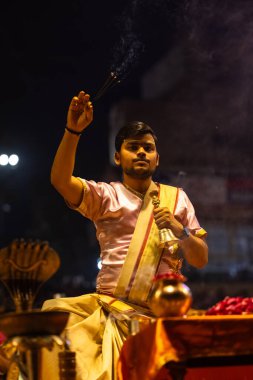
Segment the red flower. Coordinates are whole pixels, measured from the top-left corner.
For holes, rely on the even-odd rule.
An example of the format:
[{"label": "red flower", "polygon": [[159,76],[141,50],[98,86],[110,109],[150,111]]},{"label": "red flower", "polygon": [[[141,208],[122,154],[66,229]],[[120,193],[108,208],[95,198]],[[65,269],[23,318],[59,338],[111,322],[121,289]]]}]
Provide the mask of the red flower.
[{"label": "red flower", "polygon": [[181,282],[185,282],[187,280],[186,277],[181,274],[176,272],[171,271],[166,273],[156,275],[153,279],[153,281],[157,281],[163,279],[176,280]]},{"label": "red flower", "polygon": [[206,311],[206,315],[234,315],[249,314],[253,313],[253,298],[249,297],[229,297],[227,296],[221,301],[217,303],[211,307]]}]

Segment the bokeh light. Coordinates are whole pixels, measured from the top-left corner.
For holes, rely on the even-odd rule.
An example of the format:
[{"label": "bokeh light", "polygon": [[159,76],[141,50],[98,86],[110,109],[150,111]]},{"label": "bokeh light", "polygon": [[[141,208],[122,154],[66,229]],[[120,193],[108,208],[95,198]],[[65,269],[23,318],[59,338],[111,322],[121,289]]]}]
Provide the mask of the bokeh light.
[{"label": "bokeh light", "polygon": [[9,159],[8,155],[4,154],[1,154],[0,157],[0,165],[2,166],[6,166],[8,163]]},{"label": "bokeh light", "polygon": [[11,154],[9,157],[8,161],[11,166],[14,166],[18,164],[19,160],[19,159],[18,155],[14,154]]},{"label": "bokeh light", "polygon": [[102,267],[102,263],[100,257],[97,261],[97,268],[100,270]]},{"label": "bokeh light", "polygon": [[12,166],[16,166],[18,164],[19,160],[19,158],[17,154],[12,154],[9,156],[6,154],[1,154],[0,157],[0,166],[7,166],[8,164]]}]

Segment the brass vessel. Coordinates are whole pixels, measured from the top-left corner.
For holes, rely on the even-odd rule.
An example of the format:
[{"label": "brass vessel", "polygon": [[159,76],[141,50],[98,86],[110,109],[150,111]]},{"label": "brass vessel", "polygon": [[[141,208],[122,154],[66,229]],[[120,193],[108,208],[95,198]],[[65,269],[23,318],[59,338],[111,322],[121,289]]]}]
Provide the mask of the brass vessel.
[{"label": "brass vessel", "polygon": [[174,278],[162,278],[155,281],[152,291],[150,296],[149,303],[150,308],[156,317],[180,317],[185,315],[189,309],[192,303],[192,294],[190,288],[182,281],[178,279]]}]

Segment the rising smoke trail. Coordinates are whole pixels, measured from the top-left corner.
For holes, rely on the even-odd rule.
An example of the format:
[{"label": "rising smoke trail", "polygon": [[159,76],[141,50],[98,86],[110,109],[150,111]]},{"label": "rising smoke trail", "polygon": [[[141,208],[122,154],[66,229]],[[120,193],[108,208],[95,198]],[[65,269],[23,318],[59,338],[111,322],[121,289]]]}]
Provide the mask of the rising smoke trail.
[{"label": "rising smoke trail", "polygon": [[159,20],[161,20],[160,25],[165,27],[168,31],[168,26],[174,25],[176,12],[176,1],[168,0],[156,0],[155,2],[150,0],[133,0],[122,13],[122,15],[118,21],[118,26],[120,33],[119,42],[112,48],[112,62],[110,66],[110,73],[106,80],[95,96],[95,100],[101,97],[106,91],[127,78],[134,68],[138,66],[145,52],[149,52],[152,42],[157,45],[162,40],[159,34],[165,32],[158,28]]}]

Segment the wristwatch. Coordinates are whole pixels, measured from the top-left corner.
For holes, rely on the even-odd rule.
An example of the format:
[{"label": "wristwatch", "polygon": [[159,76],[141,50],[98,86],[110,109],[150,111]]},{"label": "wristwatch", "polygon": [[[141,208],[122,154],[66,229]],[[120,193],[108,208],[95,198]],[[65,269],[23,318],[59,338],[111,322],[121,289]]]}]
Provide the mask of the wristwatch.
[{"label": "wristwatch", "polygon": [[190,236],[190,232],[188,228],[187,227],[183,227],[183,231],[181,237],[180,235],[180,240],[183,240],[189,237]]}]

